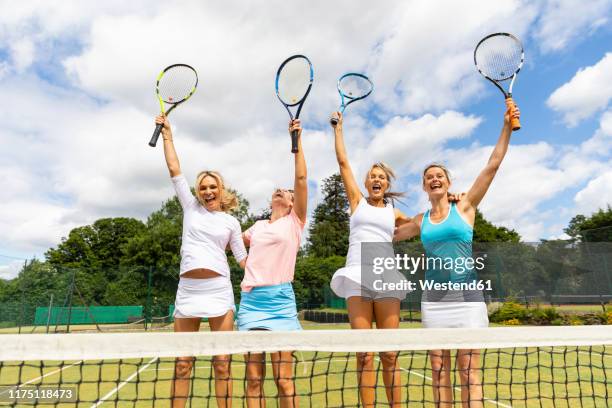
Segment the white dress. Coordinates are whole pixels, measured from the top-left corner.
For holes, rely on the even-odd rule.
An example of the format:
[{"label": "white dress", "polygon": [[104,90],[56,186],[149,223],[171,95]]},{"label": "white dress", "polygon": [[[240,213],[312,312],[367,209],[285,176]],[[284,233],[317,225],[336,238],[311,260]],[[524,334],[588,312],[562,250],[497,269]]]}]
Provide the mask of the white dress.
[{"label": "white dress", "polygon": [[[395,226],[395,213],[392,205],[388,204],[384,207],[376,207],[368,204],[366,198],[362,197],[350,218],[349,247],[345,266],[336,271],[331,280],[330,286],[334,293],[340,297],[347,299],[352,296],[360,296],[375,299],[392,297],[402,299],[406,296],[407,292],[379,290],[379,286],[372,282],[379,277],[372,273],[372,257],[394,257],[392,242]],[[384,280],[391,280],[395,281],[403,277],[394,269],[384,272]]]}]

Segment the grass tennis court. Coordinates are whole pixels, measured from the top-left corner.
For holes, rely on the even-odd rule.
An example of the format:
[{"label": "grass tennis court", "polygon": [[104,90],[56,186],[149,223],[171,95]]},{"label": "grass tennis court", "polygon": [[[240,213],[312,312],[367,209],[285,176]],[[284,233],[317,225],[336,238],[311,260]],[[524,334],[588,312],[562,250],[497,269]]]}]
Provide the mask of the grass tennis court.
[{"label": "grass tennis court", "polygon": [[[604,407],[612,405],[612,394],[609,388],[612,377],[612,354],[609,348],[595,347],[542,347],[538,348],[490,349],[482,350],[484,392],[486,400],[485,406],[514,407]],[[0,385],[29,384],[78,384],[79,403],[60,404],[59,407],[112,407],[169,407],[170,385],[174,370],[173,359],[146,358],[121,360],[87,361],[57,362],[44,360],[42,367],[22,366],[7,362],[0,366]],[[299,352],[294,354],[297,362],[295,372],[297,390],[300,395],[300,406],[329,407],[358,406],[355,354],[351,353]],[[427,355],[421,351],[403,351],[399,356],[402,381],[402,399],[409,406],[433,406],[431,393],[431,372]],[[190,406],[215,406],[213,373],[210,358],[196,361]],[[243,355],[233,355],[232,365],[234,406],[242,406],[245,386]],[[277,402],[273,397],[276,393],[271,367],[268,360],[265,388],[269,406],[277,406]],[[380,371],[378,377],[377,400],[382,407],[387,403]],[[455,398],[459,399],[458,375],[455,371]],[[381,370],[380,363],[376,358],[375,367]],[[346,325],[334,325],[339,329]],[[321,325],[305,327],[311,329]]]}]

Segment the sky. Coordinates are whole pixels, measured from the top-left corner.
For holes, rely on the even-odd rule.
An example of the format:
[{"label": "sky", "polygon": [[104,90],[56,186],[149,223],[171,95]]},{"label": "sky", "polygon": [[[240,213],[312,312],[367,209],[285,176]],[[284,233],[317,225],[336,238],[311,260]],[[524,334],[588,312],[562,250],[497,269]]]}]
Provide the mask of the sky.
[{"label": "sky", "polygon": [[164,66],[181,62],[196,67],[200,81],[196,94],[170,116],[182,170],[190,181],[202,169],[220,170],[227,183],[249,200],[253,213],[267,206],[274,187],[292,186],[293,164],[287,130],[288,115],[274,94],[274,77],[279,64],[291,54],[306,54],[314,65],[314,86],[302,110],[303,145],[308,167],[310,212],[321,200],[321,181],[338,170],[328,118],[338,107],[337,78],[349,70],[368,74],[376,87],[371,96],[350,106],[345,113],[344,130],[350,162],[357,179],[362,180],[371,163],[382,160],[391,165],[399,176],[393,189],[408,193],[398,207],[410,216],[427,209],[428,201],[420,186],[420,172],[429,162],[444,162],[452,171],[454,192],[467,190],[488,159],[501,129],[504,106],[502,94],[475,71],[472,52],[479,39],[492,32],[512,32],[523,41],[526,62],[514,85],[514,97],[521,110],[522,129],[513,135],[507,155],[480,209],[489,221],[517,230],[525,241],[564,237],[563,229],[575,214],[589,214],[612,203],[612,0],[470,1],[379,1],[375,3],[348,1],[160,1],[0,0],[0,89],[5,98],[0,135],[0,278],[14,278],[26,259],[43,258],[46,250],[57,245],[75,227],[90,224],[102,217],[133,217],[143,220],[174,194],[160,145],[154,149],[147,146],[159,108],[154,92],[155,77]]}]

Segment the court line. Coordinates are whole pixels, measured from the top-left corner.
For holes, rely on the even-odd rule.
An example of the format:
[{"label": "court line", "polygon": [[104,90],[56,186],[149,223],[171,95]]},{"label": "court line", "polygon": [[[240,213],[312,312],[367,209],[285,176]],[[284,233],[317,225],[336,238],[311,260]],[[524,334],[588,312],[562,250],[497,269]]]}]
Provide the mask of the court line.
[{"label": "court line", "polygon": [[145,365],[137,371],[135,372],[124,381],[115,388],[102,397],[101,399],[91,406],[91,408],[96,408],[102,404],[110,397],[116,393],[122,388],[126,385],[135,377],[143,371],[156,361],[158,360],[158,357],[154,357]]},{"label": "court line", "polygon": [[[66,369],[82,363],[84,361],[79,361],[74,363],[53,371],[28,381],[27,382],[16,385],[16,387],[20,387],[26,385],[36,382],[46,377],[53,375]],[[9,391],[7,390],[5,391],[0,393],[1,396],[3,394]]]}]

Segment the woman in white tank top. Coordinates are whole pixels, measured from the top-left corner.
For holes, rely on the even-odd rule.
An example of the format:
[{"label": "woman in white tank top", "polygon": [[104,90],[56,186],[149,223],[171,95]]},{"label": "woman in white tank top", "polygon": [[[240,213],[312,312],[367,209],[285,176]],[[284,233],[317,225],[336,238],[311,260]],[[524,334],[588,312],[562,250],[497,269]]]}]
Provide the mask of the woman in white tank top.
[{"label": "woman in white tank top", "polygon": [[[181,171],[177,154],[174,148],[170,124],[164,116],[157,116],[156,124],[163,124],[162,133],[165,159],[180,203],[183,210],[183,225],[181,251],[180,278],[175,304],[174,323],[174,331],[179,332],[199,331],[201,318],[208,318],[211,331],[233,331],[235,307],[233,291],[230,279],[230,272],[225,249],[229,245],[237,262],[244,269],[247,255],[242,237],[240,224],[229,212],[238,205],[234,195],[225,190],[222,177],[216,172],[210,171],[200,172],[196,179],[196,197],[192,194],[188,183]],[[232,385],[230,370],[230,355],[214,356],[213,364],[215,375],[215,394],[218,407],[231,407]],[[178,357],[175,366],[175,373],[172,385],[172,407],[184,407],[189,396],[190,378],[193,365],[193,357]]]},{"label": "woman in white tank top", "polygon": [[[378,291],[362,278],[362,243],[382,243],[374,248],[374,252],[383,251],[383,257],[393,253],[391,245],[395,227],[411,220],[393,206],[389,200],[402,194],[390,192],[391,181],[395,176],[392,170],[382,162],[372,165],[365,179],[366,197],[362,194],[352,172],[345,149],[342,127],[342,114],[338,111],[333,115],[339,119],[334,127],[336,155],[350,207],[350,225],[349,248],[345,267],[338,270],[333,276],[330,286],[337,295],[346,299],[351,329],[371,329],[374,319],[378,329],[394,329],[399,327],[400,317],[400,301],[405,297],[406,293]],[[376,375],[373,365],[373,353],[357,353],[357,370],[360,399],[363,407],[374,407],[376,388]],[[400,375],[396,352],[382,352],[380,356],[383,366],[383,379],[386,389],[387,398],[391,407],[399,407],[401,399]]]}]

